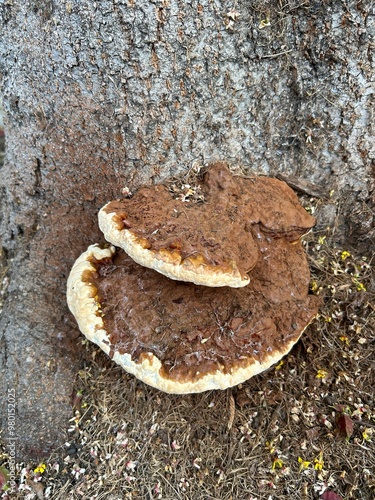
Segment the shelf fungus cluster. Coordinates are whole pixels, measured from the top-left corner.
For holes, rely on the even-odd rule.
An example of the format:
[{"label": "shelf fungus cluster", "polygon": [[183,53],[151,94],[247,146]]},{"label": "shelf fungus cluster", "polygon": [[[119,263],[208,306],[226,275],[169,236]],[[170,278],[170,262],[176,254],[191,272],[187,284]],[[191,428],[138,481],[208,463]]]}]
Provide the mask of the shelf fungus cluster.
[{"label": "shelf fungus cluster", "polygon": [[99,225],[109,246],[92,245],[75,262],[68,280],[68,304],[83,334],[106,352],[113,360],[145,383],[169,393],[191,393],[234,386],[267,369],[287,354],[317,313],[317,298],[308,294],[310,276],[306,257],[300,239],[315,223],[315,219],[302,208],[295,193],[283,182],[276,179],[259,176],[247,178],[232,175],[224,163],[216,163],[203,175],[200,183],[203,201],[194,203],[175,198],[166,185],[141,188],[133,197],[108,203],[99,211]]}]

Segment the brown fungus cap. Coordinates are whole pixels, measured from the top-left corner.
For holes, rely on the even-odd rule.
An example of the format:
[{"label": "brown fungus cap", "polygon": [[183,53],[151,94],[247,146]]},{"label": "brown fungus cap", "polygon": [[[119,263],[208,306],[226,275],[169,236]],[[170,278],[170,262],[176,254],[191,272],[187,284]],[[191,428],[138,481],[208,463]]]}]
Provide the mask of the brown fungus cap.
[{"label": "brown fungus cap", "polygon": [[124,252],[111,247],[103,249],[94,244],[78,258],[70,274],[68,282],[68,304],[83,334],[102,348],[115,362],[147,384],[169,393],[192,393],[234,386],[267,369],[288,353],[317,312],[318,298],[308,295],[309,271],[302,245],[298,242],[294,244],[283,238],[272,238],[264,233],[259,222],[252,229],[259,250],[259,258],[251,273],[251,284],[242,288],[212,288],[171,280],[150,269],[138,265]]},{"label": "brown fungus cap", "polygon": [[232,175],[225,163],[213,164],[203,177],[200,188],[204,194],[204,203],[188,203],[174,197],[165,185],[141,188],[133,198],[110,202],[99,211],[99,225],[107,241],[124,249],[137,263],[155,270],[173,279],[213,287],[228,286],[236,288],[249,284],[249,273],[255,266],[259,257],[258,245],[254,238],[253,226],[257,224],[263,233],[276,238],[282,237],[294,242],[315,224],[315,219],[301,207],[295,194],[284,182],[266,177],[256,177],[246,178]]}]

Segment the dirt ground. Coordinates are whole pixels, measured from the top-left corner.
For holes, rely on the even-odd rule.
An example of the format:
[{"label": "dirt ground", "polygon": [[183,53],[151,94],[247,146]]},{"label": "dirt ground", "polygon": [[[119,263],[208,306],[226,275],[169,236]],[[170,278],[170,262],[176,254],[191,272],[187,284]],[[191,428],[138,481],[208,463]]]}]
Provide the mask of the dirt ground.
[{"label": "dirt ground", "polygon": [[[113,363],[97,348],[83,338],[79,347],[84,355],[84,366],[77,375],[72,401],[72,415],[63,445],[43,463],[17,463],[17,486],[13,491],[5,486],[2,499],[121,499],[222,500],[321,499],[325,500],[354,499],[371,500],[375,495],[375,435],[374,376],[375,286],[374,255],[356,255],[352,249],[333,247],[331,228],[319,232],[313,231],[303,239],[311,269],[311,292],[323,298],[319,314],[290,354],[270,370],[232,389],[185,396],[168,395],[142,384]],[[306,197],[301,201],[312,214],[319,210],[319,201]],[[7,453],[2,447],[0,481],[9,466]]]}]

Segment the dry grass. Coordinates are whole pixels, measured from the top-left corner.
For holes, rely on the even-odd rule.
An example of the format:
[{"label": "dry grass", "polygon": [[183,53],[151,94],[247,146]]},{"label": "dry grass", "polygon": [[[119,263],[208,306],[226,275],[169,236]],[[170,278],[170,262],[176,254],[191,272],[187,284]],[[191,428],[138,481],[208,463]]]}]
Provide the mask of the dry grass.
[{"label": "dry grass", "polygon": [[226,391],[184,396],[167,395],[147,386],[125,373],[94,346],[82,340],[82,349],[85,353],[85,366],[77,376],[71,423],[66,435],[66,445],[49,458],[44,472],[35,464],[19,464],[20,482],[19,491],[10,498],[93,499],[119,500],[124,499],[219,500],[320,499],[325,491],[332,491],[344,499],[373,499],[375,494],[375,429],[374,387],[375,275],[372,261],[332,247],[328,234],[311,234],[305,240],[312,273],[312,291],[322,296],[322,307],[318,317],[289,355],[275,367],[239,386]]}]

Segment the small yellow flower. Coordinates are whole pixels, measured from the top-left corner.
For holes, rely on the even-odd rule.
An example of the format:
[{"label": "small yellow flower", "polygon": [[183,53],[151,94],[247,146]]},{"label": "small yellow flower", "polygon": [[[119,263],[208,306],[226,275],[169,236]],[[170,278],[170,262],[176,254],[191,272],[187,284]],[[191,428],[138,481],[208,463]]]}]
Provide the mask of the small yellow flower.
[{"label": "small yellow flower", "polygon": [[314,459],[314,469],[317,470],[321,471],[323,469],[324,465],[323,456],[323,452],[321,451],[318,456],[318,457]]},{"label": "small yellow flower", "polygon": [[272,466],[272,470],[279,469],[281,469],[282,468],[284,464],[282,460],[279,458],[274,458]]},{"label": "small yellow flower", "polygon": [[318,241],[319,244],[322,245],[325,243],[326,237],[327,236],[319,236]]},{"label": "small yellow flower", "polygon": [[321,379],[323,379],[327,377],[328,373],[328,372],[322,369],[319,369],[317,372],[316,378]]},{"label": "small yellow flower", "polygon": [[261,20],[259,24],[259,29],[262,29],[271,25],[269,16],[267,14],[266,18]]},{"label": "small yellow flower", "polygon": [[349,345],[349,340],[347,336],[343,335],[342,335],[339,337],[340,341],[341,341],[347,345]]},{"label": "small yellow flower", "polygon": [[314,280],[312,280],[310,286],[310,287],[312,291],[313,292],[315,293],[318,289],[319,288],[317,282]]},{"label": "small yellow flower", "polygon": [[266,442],[266,447],[271,455],[272,454],[275,452],[274,442],[272,439],[269,443],[269,441]]},{"label": "small yellow flower", "polygon": [[275,368],[275,370],[279,371],[282,367],[284,365],[284,361],[282,359]]},{"label": "small yellow flower", "polygon": [[371,437],[373,433],[373,429],[371,428],[365,428],[363,432],[362,431],[362,436],[365,441],[370,441],[372,440]]},{"label": "small yellow flower", "polygon": [[356,285],[357,285],[356,287],[357,291],[361,292],[362,291],[366,291],[366,289],[364,285],[362,284],[364,283],[357,282]]},{"label": "small yellow flower", "polygon": [[42,463],[41,464],[40,463],[36,469],[34,469],[34,473],[38,473],[43,474],[45,472],[46,468],[46,464]]},{"label": "small yellow flower", "polygon": [[345,250],[341,252],[341,259],[344,261],[349,257],[351,256],[350,252],[349,252]]},{"label": "small yellow flower", "polygon": [[300,468],[299,471],[301,472],[303,470],[307,469],[311,463],[311,462],[303,460],[301,457],[298,457],[298,463],[300,464]]}]

